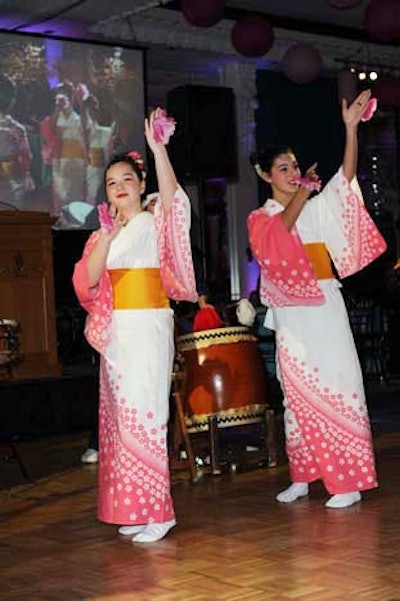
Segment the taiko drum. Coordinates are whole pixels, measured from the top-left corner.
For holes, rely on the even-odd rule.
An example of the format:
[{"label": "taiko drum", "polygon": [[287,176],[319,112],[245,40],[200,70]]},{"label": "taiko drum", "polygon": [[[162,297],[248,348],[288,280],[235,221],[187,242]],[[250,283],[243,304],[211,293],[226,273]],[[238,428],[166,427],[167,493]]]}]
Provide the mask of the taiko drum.
[{"label": "taiko drum", "polygon": [[177,346],[185,361],[184,411],[188,426],[197,429],[207,428],[208,416],[217,415],[219,427],[250,423],[260,420],[265,411],[268,402],[265,371],[256,339],[246,327],[226,327],[210,330],[200,331],[179,337]]}]

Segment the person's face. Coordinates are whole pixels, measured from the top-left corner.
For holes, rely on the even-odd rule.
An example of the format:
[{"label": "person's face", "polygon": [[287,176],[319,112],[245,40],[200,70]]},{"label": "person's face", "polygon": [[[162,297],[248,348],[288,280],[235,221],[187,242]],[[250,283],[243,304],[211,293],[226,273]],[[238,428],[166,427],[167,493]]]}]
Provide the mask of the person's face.
[{"label": "person's face", "polygon": [[68,97],[64,94],[60,93],[56,95],[55,102],[56,107],[61,110],[67,110],[70,106],[70,102]]},{"label": "person's face", "polygon": [[295,183],[295,179],[301,175],[299,167],[295,156],[291,153],[280,154],[274,161],[270,173],[264,173],[264,179],[271,185],[273,193],[273,198],[285,204],[292,198],[298,188],[298,184]]},{"label": "person's face", "polygon": [[143,193],[145,189],[145,182],[140,180],[130,165],[124,162],[120,162],[111,166],[108,170],[106,176],[106,191],[108,200],[111,206],[119,213],[129,213],[132,209],[137,210],[140,206],[140,197]]}]

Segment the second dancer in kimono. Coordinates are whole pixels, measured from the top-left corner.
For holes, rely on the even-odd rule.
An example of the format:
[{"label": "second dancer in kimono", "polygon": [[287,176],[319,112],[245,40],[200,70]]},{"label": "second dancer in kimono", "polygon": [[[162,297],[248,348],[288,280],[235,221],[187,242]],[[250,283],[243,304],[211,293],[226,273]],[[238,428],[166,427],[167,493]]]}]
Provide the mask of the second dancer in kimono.
[{"label": "second dancer in kimono", "polygon": [[74,271],[74,285],[80,302],[89,313],[86,329],[87,340],[100,352],[99,470],[99,492],[98,515],[101,521],[121,525],[119,533],[133,537],[133,542],[150,543],[159,540],[176,524],[170,489],[167,445],[166,441],[169,404],[169,394],[174,353],[174,322],[168,299],[197,301],[189,238],[190,214],[189,200],[177,182],[164,143],[155,141],[153,123],[159,111],[152,113],[145,127],[147,141],[154,155],[159,191],[154,216],[141,208],[141,196],[145,189],[143,164],[137,152],[120,155],[111,159],[105,172],[105,186],[113,220],[106,219],[104,228],[92,234]]},{"label": "second dancer in kimono", "polygon": [[299,166],[293,153],[288,147],[274,148],[257,156],[253,164],[259,176],[272,187],[272,196],[263,207],[251,213],[248,220],[251,249],[261,268],[260,294],[263,303],[269,307],[265,326],[275,330],[278,374],[284,395],[286,447],[292,484],[276,496],[279,502],[289,503],[308,495],[310,483],[320,478],[331,496],[325,505],[331,508],[345,508],[361,500],[361,491],[374,488],[377,484],[369,418],[367,411],[361,371],[339,282],[334,276],[331,265],[332,260],[340,277],[346,277],[360,270],[385,251],[386,245],[365,208],[356,178],[357,160],[357,128],[370,100],[370,91],[363,91],[349,107],[343,100],[342,112],[346,133],[345,151],[342,166],[320,193],[310,199],[310,187],[320,184],[314,165],[307,173],[307,179],[300,178]]}]

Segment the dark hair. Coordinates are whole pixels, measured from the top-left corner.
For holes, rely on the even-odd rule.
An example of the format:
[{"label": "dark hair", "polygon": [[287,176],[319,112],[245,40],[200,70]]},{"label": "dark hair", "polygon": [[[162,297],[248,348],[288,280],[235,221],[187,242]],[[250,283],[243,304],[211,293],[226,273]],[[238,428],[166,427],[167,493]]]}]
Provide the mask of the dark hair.
[{"label": "dark hair", "polygon": [[8,111],[10,110],[15,99],[16,93],[16,85],[8,76],[4,75],[0,75],[0,111]]},{"label": "dark hair", "polygon": [[104,186],[106,181],[106,175],[109,169],[114,165],[120,163],[124,163],[131,167],[137,176],[140,181],[144,181],[145,177],[145,173],[143,169],[141,169],[136,160],[127,153],[120,153],[113,156],[108,163],[105,169],[104,174]]},{"label": "dark hair", "polygon": [[52,91],[54,98],[59,94],[65,94],[71,102],[74,94],[74,87],[73,83],[67,80],[60,83],[54,88],[53,87]]},{"label": "dark hair", "polygon": [[254,169],[258,165],[260,166],[261,170],[267,173],[270,173],[275,160],[280,155],[289,153],[294,154],[292,149],[286,145],[268,145],[258,152],[254,153],[250,156],[250,162]]}]

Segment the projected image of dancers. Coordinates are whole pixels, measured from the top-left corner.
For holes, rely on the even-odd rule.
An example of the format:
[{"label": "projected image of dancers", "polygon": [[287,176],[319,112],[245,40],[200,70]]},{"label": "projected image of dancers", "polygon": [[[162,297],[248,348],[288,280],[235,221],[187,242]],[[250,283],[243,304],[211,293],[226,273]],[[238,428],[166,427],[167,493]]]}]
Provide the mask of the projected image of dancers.
[{"label": "projected image of dancers", "polygon": [[142,51],[103,45],[95,45],[14,34],[0,33],[0,190],[0,210],[42,211],[50,213],[54,219],[54,227],[61,229],[93,229],[97,227],[96,205],[104,200],[102,176],[107,161],[113,153],[134,148],[144,151],[144,137],[143,133],[144,105]]}]

